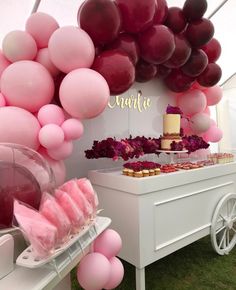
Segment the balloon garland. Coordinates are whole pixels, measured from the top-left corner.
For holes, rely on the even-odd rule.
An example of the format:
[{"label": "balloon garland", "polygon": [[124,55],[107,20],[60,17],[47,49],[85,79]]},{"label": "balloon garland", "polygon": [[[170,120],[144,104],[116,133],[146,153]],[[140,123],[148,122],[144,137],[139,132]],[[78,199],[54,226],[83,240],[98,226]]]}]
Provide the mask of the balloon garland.
[{"label": "balloon garland", "polygon": [[22,144],[39,151],[53,166],[59,177],[58,184],[62,182],[65,171],[63,160],[69,156],[73,149],[73,140],[79,139],[83,133],[83,120],[96,117],[106,108],[110,95],[123,93],[129,89],[134,82],[147,82],[154,78],[162,79],[167,88],[175,94],[177,104],[184,113],[185,118],[181,123],[186,135],[196,134],[202,137],[205,141],[218,142],[223,135],[209,116],[209,107],[217,104],[222,97],[222,90],[216,85],[221,76],[221,69],[216,63],[221,53],[220,43],[214,38],[214,27],[210,20],[203,18],[207,5],[206,0],[186,0],[183,8],[175,7],[168,8],[166,0],[86,0],[79,9],[77,15],[78,27],[72,26],[60,27],[53,17],[45,13],[40,12],[32,14],[26,21],[25,31],[18,30],[9,32],[4,38],[0,55],[0,141]]}]

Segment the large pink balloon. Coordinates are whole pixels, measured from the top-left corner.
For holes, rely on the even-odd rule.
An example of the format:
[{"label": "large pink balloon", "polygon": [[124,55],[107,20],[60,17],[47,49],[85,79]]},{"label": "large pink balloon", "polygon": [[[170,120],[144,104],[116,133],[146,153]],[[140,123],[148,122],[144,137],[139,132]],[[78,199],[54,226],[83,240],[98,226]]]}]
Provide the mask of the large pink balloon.
[{"label": "large pink balloon", "polygon": [[191,54],[187,62],[181,68],[181,69],[183,72],[185,74],[191,77],[196,77],[202,73],[205,69],[208,63],[208,60],[207,56],[203,50],[199,49],[194,49]]},{"label": "large pink balloon", "polygon": [[37,116],[39,121],[42,126],[49,124],[55,124],[60,126],[65,120],[65,117],[63,109],[58,106],[54,104],[49,104],[40,108],[40,109]]},{"label": "large pink balloon", "polygon": [[66,73],[67,73],[78,68],[88,68],[92,65],[94,58],[95,54],[95,50],[94,45],[91,39],[87,33],[83,30],[79,28],[72,26],[66,26],[56,30],[51,36],[48,44],[49,54],[52,61],[57,68]]},{"label": "large pink balloon", "polygon": [[43,48],[39,50],[36,56],[35,61],[36,61],[43,65],[50,73],[53,77],[57,76],[58,75],[60,71],[59,70],[52,62],[49,55],[49,51],[48,48]]},{"label": "large pink balloon", "polygon": [[45,67],[38,63],[33,61],[19,61],[8,66],[3,73],[1,79],[0,83],[1,91],[5,97],[8,104],[14,106],[20,107],[25,109],[31,112],[35,112],[39,110],[43,105],[50,103],[53,97],[54,91],[54,83],[52,78],[49,72],[45,68]]},{"label": "large pink balloon", "polygon": [[103,255],[99,253],[91,253],[82,258],[82,259],[79,264],[77,272],[77,278],[79,283],[84,289],[93,290],[98,290],[104,288],[104,286],[108,283],[110,275],[111,275],[111,266],[109,260]]},{"label": "large pink balloon", "polygon": [[204,46],[200,48],[207,54],[209,63],[216,62],[220,56],[221,54],[221,46],[218,40],[214,38],[213,38]]},{"label": "large pink balloon", "polygon": [[59,28],[59,26],[56,20],[51,16],[45,13],[41,12],[36,12],[38,13],[33,13],[28,19],[25,27],[27,32],[31,34],[35,40],[37,44],[38,48],[43,48],[48,46],[48,43],[49,39],[54,31]]},{"label": "large pink balloon", "polygon": [[78,23],[82,29],[86,31],[90,36],[96,46],[104,45],[109,43],[115,39],[118,35],[120,28],[121,24],[121,20],[119,10],[114,2],[109,0],[86,0],[82,5],[78,12],[77,19],[78,17]]},{"label": "large pink balloon", "polygon": [[62,81],[59,94],[61,103],[66,112],[75,118],[84,119],[94,118],[95,117],[102,113],[109,101],[110,93],[108,85],[106,81],[100,74],[93,70],[84,68],[75,70],[68,74]]},{"label": "large pink balloon", "polygon": [[3,51],[4,54],[9,61],[14,62],[22,60],[33,60],[35,57],[37,53],[37,46],[35,41],[33,37],[28,33],[24,31],[17,30],[9,32],[5,37],[4,37],[2,45]]},{"label": "large pink balloon", "polygon": [[216,126],[214,125],[212,125],[209,129],[203,136],[204,140],[207,142],[211,142],[216,143],[220,141],[222,139],[223,135],[223,131]]},{"label": "large pink balloon", "polygon": [[13,143],[24,145],[35,150],[37,150],[39,146],[38,135],[40,129],[40,125],[36,117],[27,111],[23,109],[16,107],[9,106],[7,107],[0,107],[0,142]]},{"label": "large pink balloon", "polygon": [[124,276],[124,269],[123,265],[120,260],[116,257],[112,257],[109,261],[110,262],[111,270],[111,271],[108,283],[104,286],[104,289],[116,289],[116,288],[121,282]]},{"label": "large pink balloon", "polygon": [[2,74],[2,73],[11,63],[4,55],[0,49],[0,78]]},{"label": "large pink balloon", "polygon": [[174,69],[166,76],[168,77],[164,78],[164,82],[168,88],[172,91],[177,93],[184,92],[190,89],[191,86],[195,79],[184,74],[179,70],[178,69]]},{"label": "large pink balloon", "polygon": [[211,106],[215,105],[219,103],[223,96],[223,92],[220,86],[213,86],[215,87],[211,87],[205,90],[204,93],[206,96],[207,102],[207,106]]},{"label": "large pink balloon", "polygon": [[166,0],[156,0],[156,10],[153,20],[153,24],[163,24],[167,17],[168,12],[168,8]]},{"label": "large pink balloon", "polygon": [[170,29],[163,25],[156,25],[149,28],[139,35],[138,43],[140,47],[141,53],[142,58],[148,62],[156,64],[160,64],[168,60],[174,52],[175,46],[174,36]]},{"label": "large pink balloon", "polygon": [[215,63],[209,63],[206,68],[202,73],[202,74],[198,76],[197,80],[200,85],[206,87],[211,87],[217,84],[221,78],[222,74],[222,71],[219,65]]},{"label": "large pink balloon", "polygon": [[155,12],[155,0],[134,0],[136,1],[130,0],[115,0],[121,13],[122,21],[122,27],[124,31],[132,33],[137,33],[143,30],[144,30],[152,24],[153,19]]},{"label": "large pink balloon", "polygon": [[202,92],[199,90],[191,90],[187,92],[178,97],[178,105],[185,115],[186,115],[190,116],[203,111],[206,107],[206,97],[203,92]]},{"label": "large pink balloon", "polygon": [[190,127],[194,133],[199,134],[201,134],[205,132],[209,129],[211,124],[210,119],[208,115],[203,113],[198,113],[191,117],[190,122]]},{"label": "large pink balloon", "polygon": [[185,28],[187,24],[187,21],[185,17],[181,8],[177,7],[170,7],[168,10],[167,18],[165,21],[165,25],[171,29],[175,34],[182,32]]},{"label": "large pink balloon", "polygon": [[4,96],[0,93],[0,107],[2,107],[6,106],[6,101]]},{"label": "large pink balloon", "polygon": [[131,87],[134,82],[135,78],[135,70],[134,65],[127,53],[115,50],[110,50],[102,52],[99,56],[97,56],[95,60],[92,68],[103,76],[106,80],[108,84],[111,94],[120,94],[126,91]]},{"label": "large pink balloon", "polygon": [[[211,114],[209,107],[207,106],[203,112],[204,113],[208,115],[209,117]],[[205,93],[205,92],[204,91],[204,93]]]}]

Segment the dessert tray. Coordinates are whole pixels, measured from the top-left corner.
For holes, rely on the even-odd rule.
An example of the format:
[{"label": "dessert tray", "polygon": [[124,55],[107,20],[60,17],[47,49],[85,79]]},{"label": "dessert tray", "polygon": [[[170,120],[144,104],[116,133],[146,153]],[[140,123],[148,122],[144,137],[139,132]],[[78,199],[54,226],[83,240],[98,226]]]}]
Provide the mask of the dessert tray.
[{"label": "dessert tray", "polygon": [[162,149],[156,151],[160,153],[165,153],[170,155],[170,162],[171,164],[174,163],[174,156],[175,154],[186,153],[189,151],[187,150],[176,151],[170,150],[160,150]]}]

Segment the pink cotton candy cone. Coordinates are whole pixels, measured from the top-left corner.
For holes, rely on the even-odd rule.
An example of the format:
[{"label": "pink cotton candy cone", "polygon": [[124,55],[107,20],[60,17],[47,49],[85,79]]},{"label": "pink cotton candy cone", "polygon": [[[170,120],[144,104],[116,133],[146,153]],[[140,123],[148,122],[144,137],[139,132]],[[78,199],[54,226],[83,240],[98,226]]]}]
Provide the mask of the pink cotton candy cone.
[{"label": "pink cotton candy cone", "polygon": [[39,210],[42,215],[57,228],[58,232],[57,244],[62,244],[67,241],[71,230],[72,225],[68,217],[61,206],[59,205],[54,197],[48,193],[43,193],[43,194]]},{"label": "pink cotton candy cone", "polygon": [[63,184],[60,188],[62,190],[68,193],[69,196],[75,201],[76,205],[80,208],[84,215],[85,219],[87,219],[91,217],[93,213],[93,208],[91,204],[89,202],[86,197],[80,189],[77,184],[76,180],[74,179]]},{"label": "pink cotton candy cone", "polygon": [[77,179],[77,184],[80,189],[86,197],[90,204],[92,204],[95,213],[99,204],[97,195],[92,186],[91,181],[86,178],[80,178],[82,179]]},{"label": "pink cotton candy cone", "polygon": [[44,258],[50,256],[53,252],[56,244],[57,236],[57,228],[53,225],[45,218],[38,212],[25,206],[17,201],[14,201],[14,214],[21,229],[26,237],[30,243],[35,253],[35,256],[39,258]]},{"label": "pink cotton candy cone", "polygon": [[55,189],[55,197],[60,206],[61,206],[70,220],[72,225],[72,232],[77,232],[84,226],[85,222],[84,216],[82,211],[81,210],[76,204],[70,196],[65,192],[61,190],[57,189],[56,191]]}]

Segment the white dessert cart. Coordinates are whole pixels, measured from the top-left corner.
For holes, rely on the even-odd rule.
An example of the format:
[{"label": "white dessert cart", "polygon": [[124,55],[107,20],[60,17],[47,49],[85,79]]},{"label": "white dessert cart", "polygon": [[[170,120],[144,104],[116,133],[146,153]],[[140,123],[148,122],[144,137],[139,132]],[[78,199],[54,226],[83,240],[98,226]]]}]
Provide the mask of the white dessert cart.
[{"label": "white dessert cart", "polygon": [[211,233],[212,244],[217,253],[222,255],[228,254],[236,242],[236,225],[234,226],[236,219],[236,162],[226,164],[209,166],[202,168],[186,171],[182,170],[177,172],[141,178],[130,177],[122,175],[121,169],[89,171],[89,177],[98,194],[100,205],[106,215],[112,218],[114,229],[118,231],[122,238],[123,244],[121,252],[119,256],[136,267],[136,290],[145,290],[145,267],[150,264],[187,245]]}]

